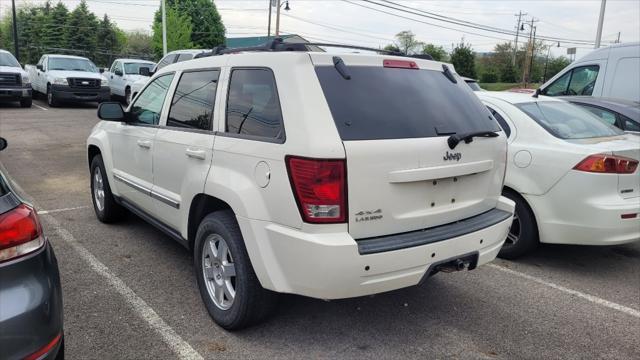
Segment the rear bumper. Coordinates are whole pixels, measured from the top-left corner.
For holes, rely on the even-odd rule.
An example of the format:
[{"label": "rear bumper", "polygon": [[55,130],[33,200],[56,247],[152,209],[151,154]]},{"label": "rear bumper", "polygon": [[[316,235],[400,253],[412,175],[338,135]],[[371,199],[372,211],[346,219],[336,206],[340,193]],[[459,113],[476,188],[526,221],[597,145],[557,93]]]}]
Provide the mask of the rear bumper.
[{"label": "rear bumper", "polygon": [[[586,198],[574,198],[569,200],[565,197],[559,196],[549,193],[543,196],[536,196],[524,195],[526,199],[536,214],[541,242],[548,243],[586,245],[615,245],[633,242],[640,240],[640,197],[623,199],[614,193],[610,196]],[[621,215],[637,213],[636,218],[622,219]]]},{"label": "rear bumper", "polygon": [[75,102],[99,102],[108,101],[110,98],[110,88],[107,86],[103,86],[99,88],[92,88],[88,89],[82,88],[74,88],[64,85],[52,85],[51,90],[56,99],[60,101]]},{"label": "rear bumper", "polygon": [[[334,299],[354,297],[384,292],[415,285],[419,283],[433,264],[477,253],[477,266],[491,261],[496,257],[505,239],[512,220],[512,215],[505,219],[485,228],[444,240],[398,250],[361,255],[356,241],[346,232],[324,233],[308,233],[295,229],[263,221],[238,218],[256,274],[264,287],[278,292],[293,293],[323,299]],[[511,201],[501,198],[498,208],[513,215],[514,206]]]},{"label": "rear bumper", "polygon": [[13,87],[0,87],[0,99],[4,99],[15,100],[26,98],[32,98],[32,88],[29,84],[29,86]]},{"label": "rear bumper", "polygon": [[[0,350],[0,357],[4,359],[21,359],[40,350],[63,332],[63,318],[62,295],[57,260],[51,246],[48,241],[42,249],[21,259],[0,264]],[[44,359],[54,359],[63,343],[61,338],[47,353]]]}]

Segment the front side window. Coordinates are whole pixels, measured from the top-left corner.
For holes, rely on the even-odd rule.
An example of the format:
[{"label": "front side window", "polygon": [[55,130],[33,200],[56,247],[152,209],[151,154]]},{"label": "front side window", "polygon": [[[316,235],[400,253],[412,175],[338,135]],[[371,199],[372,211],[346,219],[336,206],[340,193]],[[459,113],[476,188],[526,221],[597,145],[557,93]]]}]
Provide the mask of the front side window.
[{"label": "front side window", "polygon": [[565,95],[569,82],[572,73],[573,72],[569,71],[554,81],[544,92],[545,95],[550,96],[558,96]]},{"label": "front side window", "polygon": [[274,76],[269,69],[234,69],[231,74],[226,112],[226,132],[265,138],[284,140],[284,130],[279,99]]},{"label": "front side window", "polygon": [[48,61],[48,65],[47,69],[50,70],[78,71],[87,72],[91,72],[95,73],[99,71],[96,66],[90,61],[86,59],[78,58],[49,57]]},{"label": "front side window", "polygon": [[593,91],[599,69],[599,66],[595,65],[590,66],[580,67],[573,69],[567,95],[591,95]]},{"label": "front side window", "polygon": [[137,98],[130,111],[130,115],[131,122],[135,123],[153,125],[157,125],[159,122],[165,98],[173,78],[174,74],[167,74],[154,79],[142,92]]},{"label": "front side window", "polygon": [[535,102],[516,104],[517,107],[528,115],[550,133],[555,136],[562,139],[580,139],[621,135],[623,132],[617,128],[602,121],[595,115],[579,106],[566,102],[543,101],[539,102]]},{"label": "front side window", "polygon": [[167,121],[167,126],[185,128],[204,130],[212,130],[212,118],[215,96],[219,74],[219,70],[208,70],[206,71],[200,71],[183,73],[179,81],[171,103],[171,107]]},{"label": "front side window", "polygon": [[118,63],[117,61],[113,63],[110,69],[110,71],[112,74],[115,73],[115,72],[118,68],[119,61]]}]

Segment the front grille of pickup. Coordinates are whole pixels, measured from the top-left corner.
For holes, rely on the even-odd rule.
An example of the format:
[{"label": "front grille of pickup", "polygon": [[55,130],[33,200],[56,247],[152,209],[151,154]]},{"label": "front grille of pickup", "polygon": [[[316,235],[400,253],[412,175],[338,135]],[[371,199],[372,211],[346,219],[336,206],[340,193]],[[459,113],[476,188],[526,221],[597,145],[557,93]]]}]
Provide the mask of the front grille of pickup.
[{"label": "front grille of pickup", "polygon": [[21,83],[21,79],[20,74],[10,73],[0,73],[0,86],[19,86]]},{"label": "front grille of pickup", "polygon": [[70,87],[75,88],[80,88],[95,89],[100,88],[100,80],[98,79],[75,78],[68,78],[68,83]]}]

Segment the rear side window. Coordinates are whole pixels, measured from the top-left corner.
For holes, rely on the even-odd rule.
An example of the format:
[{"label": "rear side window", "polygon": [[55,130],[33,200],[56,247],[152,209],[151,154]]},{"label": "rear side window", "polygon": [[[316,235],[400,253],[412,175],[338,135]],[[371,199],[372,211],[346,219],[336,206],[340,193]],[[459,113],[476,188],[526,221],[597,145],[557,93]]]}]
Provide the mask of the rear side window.
[{"label": "rear side window", "polygon": [[204,130],[211,130],[215,96],[219,74],[219,70],[209,70],[205,71],[200,71],[183,73],[176,88],[171,104],[171,107],[167,121],[167,126],[185,128]]},{"label": "rear side window", "polygon": [[173,63],[175,60],[177,56],[177,54],[170,54],[166,56],[157,64],[155,72],[156,71],[157,71],[168,65]]},{"label": "rear side window", "polygon": [[415,70],[365,66],[347,66],[351,79],[344,79],[333,66],[317,66],[316,72],[334,120],[342,140],[364,140],[432,137],[479,131],[500,131],[499,127],[465,82],[460,77],[455,85],[441,71],[425,70]]},{"label": "rear side window", "polygon": [[491,108],[492,107],[487,106],[488,109],[495,118],[501,127],[505,132],[508,138],[509,137],[511,133],[511,129],[506,121],[498,112]]},{"label": "rear side window", "polygon": [[621,115],[620,117],[623,124],[624,130],[627,131],[640,132],[640,123],[639,123]]},{"label": "rear side window", "polygon": [[180,54],[176,62],[180,62],[192,59],[194,55],[193,54],[185,53],[184,54]]},{"label": "rear side window", "polygon": [[226,111],[226,132],[233,134],[269,139],[284,140],[284,134],[280,103],[273,73],[267,69],[234,69],[231,74]]},{"label": "rear side window", "polygon": [[602,121],[590,112],[576,105],[566,102],[548,102],[535,102],[516,104],[519,109],[523,111],[554,136],[563,139],[577,139],[601,137],[621,135],[623,132],[617,128]]},{"label": "rear side window", "polygon": [[602,120],[610,124],[615,126],[616,124],[616,114],[611,111],[607,110],[601,108],[583,104],[575,104],[582,107],[586,110],[597,116]]}]

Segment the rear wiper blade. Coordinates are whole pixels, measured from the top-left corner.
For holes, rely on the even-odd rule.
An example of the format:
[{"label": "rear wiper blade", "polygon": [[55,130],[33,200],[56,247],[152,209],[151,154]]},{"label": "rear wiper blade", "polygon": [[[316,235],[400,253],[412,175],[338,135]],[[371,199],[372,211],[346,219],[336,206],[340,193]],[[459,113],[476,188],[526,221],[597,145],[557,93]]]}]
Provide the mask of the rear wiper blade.
[{"label": "rear wiper blade", "polygon": [[341,57],[335,56],[334,55],[333,60],[334,66],[339,74],[346,80],[350,80],[351,76],[344,62]]},{"label": "rear wiper blade", "polygon": [[448,138],[447,142],[449,146],[452,151],[462,140],[466,143],[472,142],[474,137],[496,137],[500,135],[494,131],[476,131],[478,132],[473,132],[460,134],[456,134],[452,135]]}]

